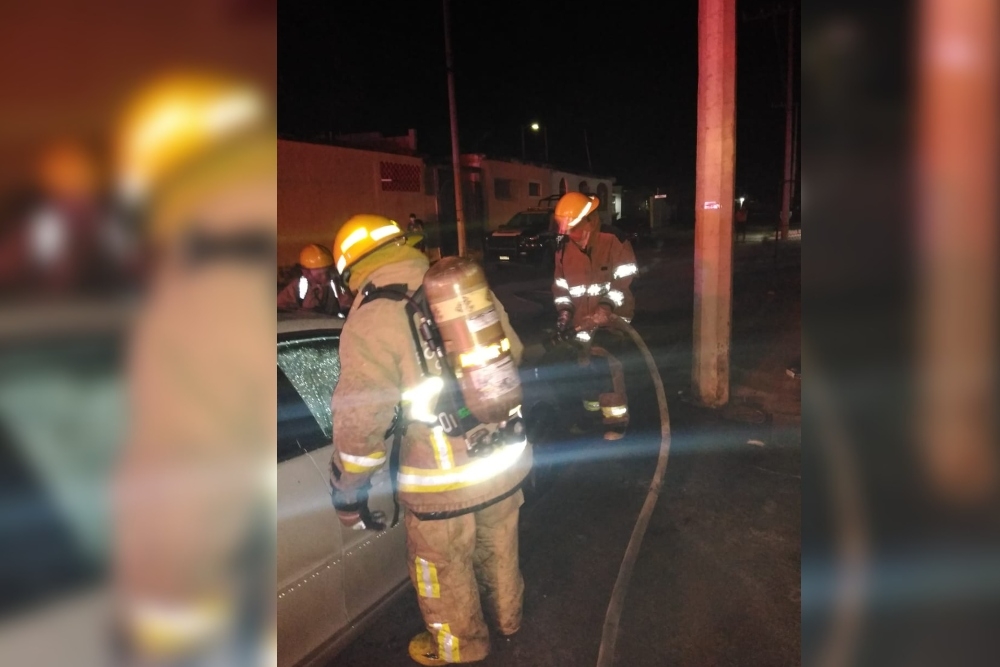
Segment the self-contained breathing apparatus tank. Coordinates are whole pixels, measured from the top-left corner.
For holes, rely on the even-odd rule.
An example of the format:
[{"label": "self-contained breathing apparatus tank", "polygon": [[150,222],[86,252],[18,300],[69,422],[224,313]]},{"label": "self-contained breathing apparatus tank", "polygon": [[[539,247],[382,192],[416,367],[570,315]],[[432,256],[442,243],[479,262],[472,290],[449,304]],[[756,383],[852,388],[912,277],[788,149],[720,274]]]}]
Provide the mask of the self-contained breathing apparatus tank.
[{"label": "self-contained breathing apparatus tank", "polygon": [[508,421],[522,403],[522,389],[510,342],[505,334],[483,271],[477,263],[466,258],[450,257],[438,262],[428,270],[423,281],[426,298],[445,350],[468,408],[477,419],[484,424]]},{"label": "self-contained breathing apparatus tank", "polygon": [[[413,333],[418,347],[424,348],[427,359],[437,358],[443,377],[439,379],[432,403],[423,406],[421,422],[429,416],[448,437],[463,437],[469,455],[475,457],[487,455],[497,447],[521,442],[527,437],[521,411],[522,391],[516,363],[482,269],[472,260],[452,257],[438,261],[425,275],[421,290],[412,296],[407,295],[405,285],[371,286],[366,288],[362,305],[378,298],[407,301],[409,315],[415,318]],[[416,398],[403,393],[404,402]]]}]

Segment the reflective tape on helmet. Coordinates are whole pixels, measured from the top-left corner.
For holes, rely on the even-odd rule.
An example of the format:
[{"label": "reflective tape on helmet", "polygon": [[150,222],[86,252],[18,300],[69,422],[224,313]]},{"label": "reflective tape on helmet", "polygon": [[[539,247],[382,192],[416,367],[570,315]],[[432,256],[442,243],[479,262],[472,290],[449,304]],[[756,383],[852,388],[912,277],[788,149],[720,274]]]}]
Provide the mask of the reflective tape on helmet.
[{"label": "reflective tape on helmet", "polygon": [[339,452],[340,457],[344,465],[344,469],[348,472],[355,473],[366,473],[384,464],[386,455],[382,452],[376,452],[366,456],[357,456]]},{"label": "reflective tape on helmet", "polygon": [[428,598],[440,598],[440,588],[437,569],[434,563],[417,556],[415,559],[415,564],[418,582],[417,586],[420,596]]},{"label": "reflective tape on helmet", "polygon": [[398,478],[400,490],[406,492],[425,493],[440,492],[464,488],[487,481],[505,472],[516,464],[520,459],[527,446],[527,439],[523,441],[500,448],[488,456],[474,460],[468,464],[448,470],[425,469],[402,466]]},{"label": "reflective tape on helmet", "polygon": [[435,631],[439,655],[448,663],[455,663],[460,662],[459,639],[450,633],[450,624],[446,623],[432,623],[431,626]]},{"label": "reflective tape on helmet", "polygon": [[572,301],[570,297],[561,296],[554,299],[556,305],[564,304],[571,305]]},{"label": "reflective tape on helmet", "polygon": [[436,400],[444,385],[443,380],[437,376],[431,376],[424,379],[419,385],[403,392],[402,400],[409,403],[409,414],[411,419],[430,424],[436,423],[438,419],[434,412]]},{"label": "reflective tape on helmet", "polygon": [[567,226],[571,228],[575,226],[582,221],[593,208],[594,204],[593,200],[589,200],[576,218],[569,222]]},{"label": "reflective tape on helmet", "polygon": [[298,289],[299,299],[302,300],[304,299],[307,293],[308,289],[308,279],[304,276],[300,276],[298,284]]},{"label": "reflective tape on helmet", "polygon": [[400,233],[400,228],[394,225],[385,225],[369,232],[370,238],[374,241],[378,241],[397,233]]},{"label": "reflective tape on helmet", "polygon": [[617,266],[613,274],[613,279],[619,279],[633,275],[637,273],[637,266],[633,263],[628,263]]},{"label": "reflective tape on helmet", "polygon": [[341,244],[340,250],[343,255],[345,253],[354,245],[369,236],[368,230],[362,227],[356,230],[347,237]]},{"label": "reflective tape on helmet", "polygon": [[608,293],[608,297],[619,307],[623,305],[625,299],[624,295],[621,291],[617,290],[610,290]]},{"label": "reflective tape on helmet", "polygon": [[612,406],[610,407],[602,407],[601,409],[604,417],[613,418],[624,417],[628,412],[627,406]]},{"label": "reflective tape on helmet", "polygon": [[589,412],[597,412],[601,410],[600,402],[596,401],[584,400],[583,405],[584,409]]},{"label": "reflective tape on helmet", "polygon": [[563,278],[557,278],[555,281],[555,286],[564,289],[569,289],[568,282]]},{"label": "reflective tape on helmet", "polygon": [[588,342],[591,340],[591,336],[589,332],[583,331],[579,331],[576,335],[576,339],[583,342]]}]

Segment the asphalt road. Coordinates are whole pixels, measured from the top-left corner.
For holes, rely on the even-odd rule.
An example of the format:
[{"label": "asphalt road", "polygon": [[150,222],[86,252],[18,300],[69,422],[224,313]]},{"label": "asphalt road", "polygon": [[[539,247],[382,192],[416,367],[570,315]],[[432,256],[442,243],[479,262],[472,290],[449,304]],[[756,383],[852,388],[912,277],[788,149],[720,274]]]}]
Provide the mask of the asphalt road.
[{"label": "asphalt road", "polygon": [[[622,613],[615,664],[624,666],[697,665],[775,666],[799,664],[800,535],[798,387],[783,368],[799,356],[799,246],[795,242],[779,249],[755,241],[736,248],[732,357],[735,393],[730,410],[712,411],[691,405],[685,398],[690,379],[693,262],[690,243],[679,242],[663,249],[639,251],[641,273],[634,286],[638,307],[634,324],[653,352],[667,389],[673,441],[663,489],[643,542]],[[659,442],[652,391],[638,357],[628,360],[631,407],[638,423],[625,440],[607,445],[596,436],[565,440],[547,449],[554,472],[552,486],[521,514],[521,564],[526,583],[524,625],[513,640],[496,640],[484,666],[594,665],[609,597],[633,527],[654,470]],[[409,639],[423,628],[414,595],[409,592],[333,662],[331,666],[411,666],[406,649]],[[513,324],[528,345],[543,340],[554,316],[548,287],[551,276],[534,267],[505,267],[491,275],[491,284],[511,314]]]}]

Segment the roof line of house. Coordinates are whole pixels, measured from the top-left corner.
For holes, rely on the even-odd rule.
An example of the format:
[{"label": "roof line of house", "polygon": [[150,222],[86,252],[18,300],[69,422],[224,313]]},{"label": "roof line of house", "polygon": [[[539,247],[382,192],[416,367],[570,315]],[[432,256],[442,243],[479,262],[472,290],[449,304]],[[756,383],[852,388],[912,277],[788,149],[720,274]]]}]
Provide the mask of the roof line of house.
[{"label": "roof line of house", "polygon": [[[296,137],[279,134],[278,140],[304,144],[344,148],[379,153],[408,156],[421,159],[429,166],[443,166],[451,164],[450,157],[433,156],[429,154],[408,150],[402,147],[384,146],[363,146],[349,142],[323,138],[317,139],[304,139]],[[520,160],[515,158],[499,157],[492,157],[483,153],[461,153],[460,160],[467,156],[475,156],[482,160],[537,167],[579,176],[601,180],[616,180],[615,176],[603,175],[579,170],[575,170],[548,163]]]}]

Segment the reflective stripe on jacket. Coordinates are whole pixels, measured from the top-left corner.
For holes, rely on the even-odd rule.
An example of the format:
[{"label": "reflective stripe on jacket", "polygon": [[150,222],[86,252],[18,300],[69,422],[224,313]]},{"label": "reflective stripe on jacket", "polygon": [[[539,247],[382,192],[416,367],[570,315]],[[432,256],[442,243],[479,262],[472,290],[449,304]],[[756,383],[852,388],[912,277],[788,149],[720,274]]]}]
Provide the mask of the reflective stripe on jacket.
[{"label": "reflective stripe on jacket", "polygon": [[614,234],[602,232],[593,235],[587,252],[582,251],[577,245],[567,239],[563,247],[556,252],[556,259],[553,294],[557,310],[572,309],[574,313],[574,324],[578,326],[602,304],[608,305],[616,315],[630,320],[634,314],[634,299],[629,287],[637,271],[635,256],[629,242],[621,242]]},{"label": "reflective stripe on jacket", "polygon": [[277,296],[277,309],[282,310],[304,310],[333,315],[340,312],[339,295],[332,280],[317,284],[311,284],[305,276],[300,277],[289,282]]},{"label": "reflective stripe on jacket", "polygon": [[[436,400],[442,384],[438,377],[425,375],[418,354],[423,355],[432,374],[439,372],[428,350],[418,350],[413,339],[405,302],[378,298],[362,306],[363,299],[357,299],[340,337],[341,375],[332,398],[334,446],[332,463],[341,474],[333,483],[344,500],[350,502],[352,493],[363,487],[388,458],[386,432],[392,423],[396,406],[402,402],[409,422],[401,448],[398,481],[400,501],[410,510],[420,513],[453,512],[480,506],[510,492],[524,479],[532,463],[531,447],[526,441],[501,447],[483,457],[469,457],[464,438],[449,438],[436,421]],[[406,284],[411,293],[420,287],[429,263],[424,259],[396,262],[373,271],[368,281],[376,286]],[[492,297],[515,359],[519,363],[523,347],[498,299]]]}]

